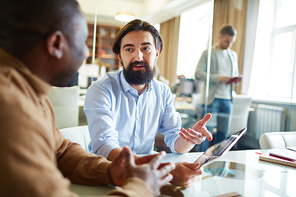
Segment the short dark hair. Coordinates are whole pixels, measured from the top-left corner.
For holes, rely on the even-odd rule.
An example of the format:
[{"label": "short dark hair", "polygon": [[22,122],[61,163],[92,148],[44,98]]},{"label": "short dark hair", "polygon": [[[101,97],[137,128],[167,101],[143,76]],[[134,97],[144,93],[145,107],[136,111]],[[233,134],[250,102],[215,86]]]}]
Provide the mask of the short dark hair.
[{"label": "short dark hair", "polygon": [[226,34],[231,36],[235,36],[237,33],[236,29],[232,26],[228,24],[224,25],[220,28],[219,34],[223,36]]},{"label": "short dark hair", "polygon": [[18,57],[22,56],[31,51],[38,42],[46,39],[47,36],[54,31],[60,30],[68,40],[72,33],[75,20],[78,13],[82,15],[77,1],[75,0],[25,0],[0,0],[0,47],[1,47],[8,52]]},{"label": "short dark hair", "polygon": [[162,39],[159,33],[156,28],[149,23],[145,21],[143,21],[139,19],[136,19],[128,23],[123,27],[120,30],[116,35],[113,41],[112,47],[112,51],[116,54],[120,54],[121,41],[123,37],[127,34],[132,31],[141,31],[139,30],[145,31],[149,31],[152,35],[154,39],[156,47],[156,49],[161,51],[162,49]]}]

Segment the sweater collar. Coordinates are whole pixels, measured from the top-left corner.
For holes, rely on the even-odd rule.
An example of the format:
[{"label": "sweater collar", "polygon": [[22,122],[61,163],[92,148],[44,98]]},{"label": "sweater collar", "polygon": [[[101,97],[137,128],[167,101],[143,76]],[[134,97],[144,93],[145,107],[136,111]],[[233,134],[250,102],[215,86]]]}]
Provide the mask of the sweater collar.
[{"label": "sweater collar", "polygon": [[10,67],[14,69],[24,77],[32,87],[37,94],[40,95],[48,95],[52,88],[50,84],[47,83],[32,73],[25,64],[24,64],[18,59],[1,48],[0,49],[0,62],[4,62],[0,64],[1,67]]}]

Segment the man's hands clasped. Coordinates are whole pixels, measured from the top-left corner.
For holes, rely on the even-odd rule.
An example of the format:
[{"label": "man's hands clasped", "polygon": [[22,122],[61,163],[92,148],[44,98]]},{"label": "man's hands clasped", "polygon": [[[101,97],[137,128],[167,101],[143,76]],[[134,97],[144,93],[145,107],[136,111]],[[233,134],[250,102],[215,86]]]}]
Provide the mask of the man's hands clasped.
[{"label": "man's hands clasped", "polygon": [[[129,148],[124,147],[118,156],[114,159],[112,163],[109,167],[109,171],[111,178],[115,185],[121,186],[125,183],[123,182],[130,177],[136,177],[142,179],[151,189],[154,193],[154,195],[158,195],[161,187],[167,184],[171,181],[173,177],[170,173],[175,167],[175,164],[168,163],[164,164],[161,164],[162,159],[165,157],[166,153],[162,152],[158,154],[142,158],[146,161],[137,161],[138,165],[136,163],[134,157]],[[140,158],[136,160],[141,160]]]}]

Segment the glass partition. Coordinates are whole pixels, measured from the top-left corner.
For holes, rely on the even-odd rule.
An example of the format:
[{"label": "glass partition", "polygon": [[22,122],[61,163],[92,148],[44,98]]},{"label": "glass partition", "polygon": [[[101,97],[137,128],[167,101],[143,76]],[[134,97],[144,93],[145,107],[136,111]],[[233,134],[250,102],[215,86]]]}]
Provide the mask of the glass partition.
[{"label": "glass partition", "polygon": [[[213,29],[213,45],[218,37],[219,43],[218,26],[224,22],[234,26],[237,30],[237,37],[235,42],[231,48],[237,53],[239,71],[238,75],[242,75],[242,81],[238,83],[234,83],[231,87],[234,91],[232,97],[232,111],[229,122],[228,132],[233,132],[239,124],[248,126],[248,130],[246,134],[240,142],[241,149],[260,148],[259,139],[262,134],[268,132],[291,131],[296,129],[296,125],[293,120],[295,117],[295,88],[296,24],[293,9],[295,6],[295,1],[287,0],[267,0],[241,1],[235,0],[223,1],[215,0],[214,6]],[[211,103],[210,95],[214,88],[211,84],[215,79],[214,70],[215,52],[212,51],[211,56],[213,59],[210,67],[207,71],[210,83],[208,91],[209,95],[204,99]],[[219,131],[219,119],[213,118],[215,122],[213,132],[214,133]],[[217,112],[217,118],[225,117],[222,125],[226,123],[225,116],[221,112]],[[247,98],[253,99],[250,107],[243,107],[250,104]],[[210,112],[208,102],[208,106],[204,108],[205,112]],[[244,20],[242,15],[241,13],[246,15]],[[245,29],[240,27],[244,25]],[[243,118],[248,121],[242,121]],[[247,113],[242,111],[247,110]],[[221,69],[219,72],[221,76]]]},{"label": "glass partition", "polygon": [[[234,110],[234,95],[241,90],[235,86],[241,83],[241,76],[242,70],[240,70],[239,63],[241,63],[242,50],[240,49],[244,47],[245,15],[247,4],[241,1],[212,1],[213,6],[211,35],[207,49],[200,56],[195,73],[196,78],[203,84],[201,90],[200,101],[202,116],[208,113],[212,113],[212,117],[206,126],[213,135],[214,139],[210,142],[207,140],[201,144],[196,146],[196,151],[204,151],[211,145],[221,142],[229,134],[234,133],[245,127],[247,116],[245,110],[249,109],[246,107]],[[236,121],[234,118],[238,115],[240,120],[244,119],[246,121]],[[245,104],[250,104],[250,100],[246,100]]]},{"label": "glass partition", "polygon": [[[296,125],[293,120],[295,115],[295,67],[296,63],[295,59],[296,53],[296,22],[292,8],[295,7],[295,2],[290,0],[262,0],[246,1],[232,0],[226,1],[216,0],[211,2],[213,6],[212,35],[208,40],[207,50],[203,55],[197,48],[194,52],[199,56],[197,69],[195,75],[199,79],[200,93],[198,97],[200,102],[196,105],[201,109],[203,115],[209,112],[214,116],[207,125],[216,137],[220,135],[222,130],[221,140],[226,133],[233,133],[241,129],[245,126],[248,126],[248,131],[241,141],[240,149],[259,148],[259,139],[262,134],[266,132],[289,131],[296,129]],[[221,50],[218,43],[223,42],[223,36],[219,35],[219,29],[223,24],[228,24],[234,27],[237,31],[236,38],[234,35],[233,45],[226,50]],[[238,77],[238,79],[234,79],[234,83],[230,84],[223,82],[221,76]],[[228,110],[227,104],[227,100],[230,100],[230,111],[229,115],[224,112]],[[203,151],[210,145],[207,145],[201,149],[197,147],[196,150]],[[230,44],[231,40],[224,38],[224,42]],[[187,72],[194,72],[192,66]],[[235,73],[235,64],[237,64],[238,71]],[[231,70],[226,66],[230,64]],[[203,27],[197,26],[196,30]]]},{"label": "glass partition", "polygon": [[[83,63],[78,72],[78,84],[80,88],[79,113],[79,125],[87,125],[86,117],[83,111],[85,96],[87,89],[92,83],[98,79],[103,77],[106,73],[111,71],[120,69],[119,61],[117,56],[112,51],[111,46],[114,38],[120,28],[121,23],[115,25],[112,23],[108,23],[102,20],[102,9],[106,7],[106,5],[102,5],[102,1],[98,0],[94,0],[86,2],[81,0],[79,0],[83,12],[86,19],[87,19],[89,35],[86,41],[89,51],[89,56]],[[109,20],[113,22],[113,18]]]},{"label": "glass partition", "polygon": [[[91,83],[97,79],[99,75],[99,66],[97,61],[98,55],[98,38],[97,34],[99,29],[96,27],[98,27],[97,22],[97,7],[98,1],[97,0],[93,1],[89,1],[87,11],[86,13],[83,6],[82,11],[84,15],[87,20],[88,26],[88,37],[86,41],[86,45],[87,45],[89,50],[89,54],[88,58],[84,61],[82,65],[78,71],[78,86],[80,87],[79,98],[79,125],[87,125],[87,122],[85,114],[83,111],[84,102],[85,100],[85,96],[87,89]],[[88,14],[90,13],[95,13],[92,15]]]}]

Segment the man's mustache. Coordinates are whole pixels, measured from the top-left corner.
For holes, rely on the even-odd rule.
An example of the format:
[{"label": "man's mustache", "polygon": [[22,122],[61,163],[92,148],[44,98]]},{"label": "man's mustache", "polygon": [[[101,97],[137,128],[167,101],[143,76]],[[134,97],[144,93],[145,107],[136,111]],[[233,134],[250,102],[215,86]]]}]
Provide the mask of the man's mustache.
[{"label": "man's mustache", "polygon": [[142,65],[140,66],[145,66],[147,69],[149,66],[146,62],[142,62],[137,61],[133,62],[129,65],[133,67],[133,66]]}]

